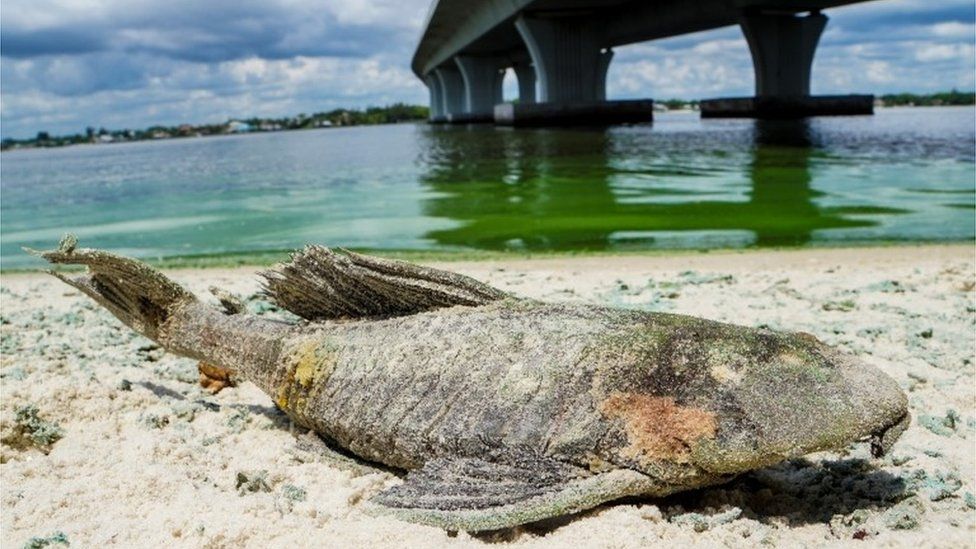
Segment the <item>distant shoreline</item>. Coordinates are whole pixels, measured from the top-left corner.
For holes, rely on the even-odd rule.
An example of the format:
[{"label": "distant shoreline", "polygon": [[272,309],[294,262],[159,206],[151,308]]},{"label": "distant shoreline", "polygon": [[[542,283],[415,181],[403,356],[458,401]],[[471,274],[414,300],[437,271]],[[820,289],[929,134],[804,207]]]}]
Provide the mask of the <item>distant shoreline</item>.
[{"label": "distant shoreline", "polygon": [[55,136],[46,131],[39,131],[35,137],[18,139],[4,138],[0,144],[0,151],[30,148],[55,148],[83,144],[111,144],[125,142],[153,141],[199,137],[219,136],[356,126],[379,125],[423,121],[429,117],[428,107],[396,103],[382,107],[369,107],[365,109],[335,109],[331,111],[277,118],[232,118],[223,123],[211,124],[193,124],[183,123],[173,126],[157,125],[142,129],[125,129],[109,130],[105,128],[87,127],[84,133]]},{"label": "distant shoreline", "polygon": [[102,143],[81,142],[54,146],[28,146],[0,149],[0,154],[6,154],[18,152],[68,149],[92,147],[99,148],[124,145],[153,144],[190,141],[198,139],[224,139],[242,138],[273,134],[321,131],[337,131],[375,127],[426,124],[426,120],[413,120],[409,121],[376,124],[368,124],[329,128],[317,127],[288,130],[216,134],[193,136],[176,136],[164,139],[152,139],[121,141]]},{"label": "distant shoreline", "polygon": [[[97,145],[149,141],[262,133],[271,133],[300,130],[426,122],[430,110],[425,106],[398,104],[383,107],[370,107],[364,110],[350,109],[336,109],[332,111],[277,119],[245,118],[235,118],[221,124],[182,124],[175,126],[154,126],[139,130],[111,130],[89,127],[84,134],[50,136],[48,132],[39,131],[36,137],[19,139],[5,138],[0,142],[0,152],[28,149],[58,148],[84,144],[93,144]],[[953,91],[922,95],[901,93],[877,96],[875,108],[952,107],[963,107],[976,105],[976,92],[959,92]],[[664,99],[654,103],[667,109],[661,112],[698,112],[698,100]]]}]

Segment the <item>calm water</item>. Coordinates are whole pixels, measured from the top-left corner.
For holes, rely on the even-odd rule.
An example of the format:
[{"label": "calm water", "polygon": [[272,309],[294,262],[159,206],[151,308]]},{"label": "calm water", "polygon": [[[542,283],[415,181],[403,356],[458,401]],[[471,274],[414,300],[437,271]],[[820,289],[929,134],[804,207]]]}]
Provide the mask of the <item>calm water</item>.
[{"label": "calm water", "polygon": [[966,240],[976,238],[976,111],[972,108],[882,109],[873,117],[820,118],[802,124],[762,123],[746,120],[701,121],[695,114],[661,114],[653,125],[596,130],[517,130],[482,127],[457,128],[408,125],[324,130],[10,152],[0,156],[0,262],[5,269],[40,265],[20,251],[20,246],[51,247],[65,230],[78,234],[83,245],[104,247],[143,257],[279,250],[311,242],[364,248],[534,250],[584,250],[829,244],[842,242]]}]

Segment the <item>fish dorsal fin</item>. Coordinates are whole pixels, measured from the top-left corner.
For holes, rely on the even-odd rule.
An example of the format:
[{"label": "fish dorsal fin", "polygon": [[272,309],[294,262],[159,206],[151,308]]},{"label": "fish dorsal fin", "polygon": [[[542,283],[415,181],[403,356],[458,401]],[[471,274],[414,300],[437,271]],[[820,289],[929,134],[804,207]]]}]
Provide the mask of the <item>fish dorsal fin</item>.
[{"label": "fish dorsal fin", "polygon": [[264,291],[277,305],[307,320],[318,320],[348,318],[375,318],[403,316],[455,305],[480,306],[506,297],[505,293],[468,277],[459,274],[398,261],[366,256],[345,250],[335,251],[322,246],[310,245],[292,255],[291,261],[276,266],[261,274],[265,278]]}]

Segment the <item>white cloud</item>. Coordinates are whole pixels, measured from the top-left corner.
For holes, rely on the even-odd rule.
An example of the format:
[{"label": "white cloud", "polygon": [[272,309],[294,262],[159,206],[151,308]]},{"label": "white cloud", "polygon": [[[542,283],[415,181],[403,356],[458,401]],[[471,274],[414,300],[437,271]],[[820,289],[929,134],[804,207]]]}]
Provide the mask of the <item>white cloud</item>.
[{"label": "white cloud", "polygon": [[[400,101],[426,103],[427,89],[409,72],[409,61],[431,0],[206,0],[5,0],[0,18],[2,88],[0,107],[4,136],[25,136],[41,130],[70,134],[90,125],[118,128],[186,122],[221,122],[231,117],[274,116]],[[816,53],[812,85],[814,93],[929,91],[976,86],[972,0],[885,0],[828,10],[831,21]],[[616,48],[608,77],[608,97],[699,98],[753,94],[753,70],[748,48],[738,28],[727,28]],[[506,97],[514,94],[515,78],[507,78]]]},{"label": "white cloud", "polygon": [[873,61],[865,64],[865,76],[869,82],[879,84],[890,83],[893,79],[892,71],[890,64],[884,61]]},{"label": "white cloud", "polygon": [[726,39],[724,40],[710,40],[699,43],[690,49],[692,52],[704,55],[712,55],[741,50],[744,39],[738,40],[732,40]]},{"label": "white cloud", "polygon": [[974,52],[974,47],[970,44],[965,44],[958,43],[954,44],[920,44],[915,54],[915,59],[922,62],[958,59],[963,60],[973,58]]},{"label": "white cloud", "polygon": [[723,95],[745,95],[751,93],[754,79],[748,46],[737,29],[731,34],[727,28],[695,35],[697,41],[689,42],[684,37],[633,45],[617,49],[608,74],[608,97],[620,99],[646,97],[661,99],[676,97],[689,98],[702,98]]},{"label": "white cloud", "polygon": [[956,21],[940,23],[931,26],[931,31],[933,35],[941,37],[972,39],[976,36],[976,25],[969,23],[963,23]]},{"label": "white cloud", "polygon": [[406,67],[390,66],[375,59],[299,58],[283,60],[269,60],[253,58],[223,62],[215,65],[179,64],[170,72],[147,81],[145,86],[131,90],[108,90],[80,96],[63,96],[48,92],[4,94],[0,109],[5,124],[24,125],[23,134],[29,135],[40,129],[50,130],[73,120],[67,131],[78,131],[88,125],[115,127],[137,127],[155,124],[173,124],[185,121],[216,123],[235,117],[256,116],[280,117],[302,112],[313,112],[345,106],[364,106],[372,104],[386,104],[401,100],[419,103],[426,99],[426,90]]}]

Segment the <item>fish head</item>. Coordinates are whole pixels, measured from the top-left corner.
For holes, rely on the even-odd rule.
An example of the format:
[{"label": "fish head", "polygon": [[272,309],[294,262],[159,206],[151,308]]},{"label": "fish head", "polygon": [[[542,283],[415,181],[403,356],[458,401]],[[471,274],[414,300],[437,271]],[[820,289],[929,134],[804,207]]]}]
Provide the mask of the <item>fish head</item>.
[{"label": "fish head", "polygon": [[622,465],[659,477],[693,474],[732,475],[821,450],[838,449],[858,441],[870,441],[875,456],[885,453],[909,424],[907,398],[895,381],[877,368],[856,357],[829,346],[809,334],[774,332],[673,315],[655,315],[654,319],[627,335],[630,346],[616,351],[616,361],[603,361],[597,384],[601,414],[616,421],[617,435],[612,453]]}]

